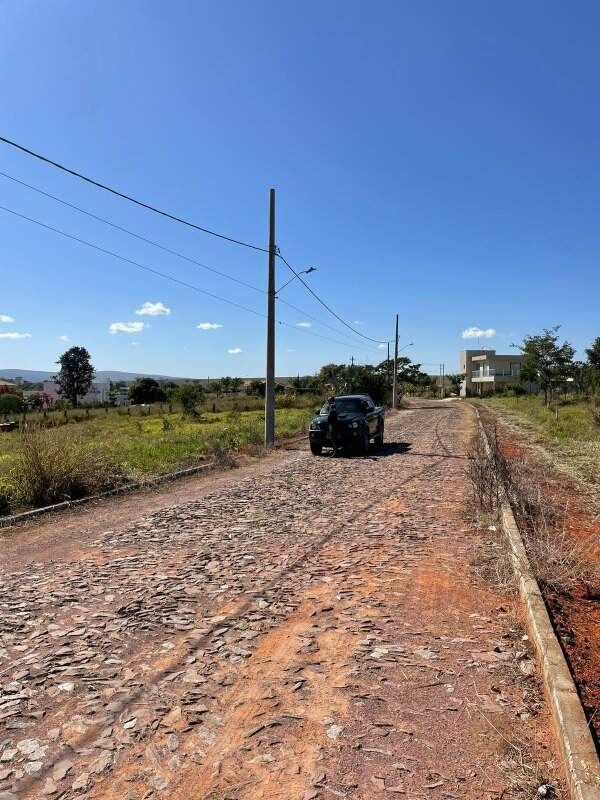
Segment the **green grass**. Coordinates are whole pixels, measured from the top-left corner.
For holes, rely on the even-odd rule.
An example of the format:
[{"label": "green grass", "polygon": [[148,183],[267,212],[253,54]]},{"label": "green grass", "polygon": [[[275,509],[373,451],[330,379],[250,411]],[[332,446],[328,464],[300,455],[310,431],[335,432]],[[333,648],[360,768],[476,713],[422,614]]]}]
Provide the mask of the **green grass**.
[{"label": "green grass", "polygon": [[596,499],[600,509],[600,407],[588,401],[577,399],[569,399],[558,404],[558,419],[556,415],[556,404],[554,400],[549,407],[544,407],[540,399],[536,397],[506,397],[491,398],[480,401],[483,406],[491,409],[518,437],[533,442],[543,450],[554,466],[574,480]]},{"label": "green grass", "polygon": [[[114,408],[107,413],[101,409],[90,411],[89,418],[84,411],[69,412],[70,422],[50,428],[46,432],[58,450],[63,446],[65,452],[75,446],[83,452],[97,449],[115,465],[115,480],[149,478],[208,460],[216,454],[241,450],[244,446],[262,443],[264,434],[264,411],[257,409],[245,411],[236,409],[236,403],[229,403],[231,410],[212,412],[212,402],[195,417],[184,416],[181,412],[162,413],[154,407],[148,416],[148,409],[131,409],[131,415]],[[0,493],[12,508],[28,504],[19,471],[22,461],[21,432],[0,432]],[[276,413],[276,437],[282,439],[298,434],[306,429],[318,401],[302,398],[300,408],[277,408]],[[45,421],[65,422],[61,412],[53,412]],[[41,415],[28,415],[28,421],[44,421]],[[237,407],[248,405],[242,400]],[[217,401],[217,408],[226,404]]]},{"label": "green grass", "polygon": [[538,397],[520,396],[522,397],[496,397],[485,399],[484,403],[492,408],[502,409],[521,418],[528,423],[545,438],[551,440],[572,440],[589,442],[594,441],[600,442],[600,410],[587,401],[570,399],[558,402],[554,401],[546,408]]}]

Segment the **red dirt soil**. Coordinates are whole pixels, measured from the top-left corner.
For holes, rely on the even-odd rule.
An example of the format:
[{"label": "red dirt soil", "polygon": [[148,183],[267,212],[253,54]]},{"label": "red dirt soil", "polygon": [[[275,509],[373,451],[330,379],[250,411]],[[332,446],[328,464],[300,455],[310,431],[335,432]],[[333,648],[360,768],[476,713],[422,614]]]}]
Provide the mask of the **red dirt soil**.
[{"label": "red dirt soil", "polygon": [[[560,641],[576,683],[597,747],[600,742],[600,714],[596,714],[600,706],[600,583],[590,585],[581,581],[573,589],[570,595],[556,593],[547,589],[543,592],[552,622]],[[541,488],[549,507],[557,510],[564,517],[566,529],[573,538],[585,544],[590,558],[600,564],[600,516],[590,509],[590,500],[576,483],[541,459],[540,455],[524,441],[514,441],[515,434],[506,430],[498,423],[498,432],[504,455],[510,460],[526,457],[543,471],[545,480]]]}]

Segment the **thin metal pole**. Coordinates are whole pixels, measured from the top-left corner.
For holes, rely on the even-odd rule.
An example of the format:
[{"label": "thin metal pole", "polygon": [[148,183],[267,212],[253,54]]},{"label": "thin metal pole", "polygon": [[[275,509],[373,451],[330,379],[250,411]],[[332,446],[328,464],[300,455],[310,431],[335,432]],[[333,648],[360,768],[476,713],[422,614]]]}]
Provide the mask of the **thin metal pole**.
[{"label": "thin metal pole", "polygon": [[276,256],[275,233],[275,190],[270,188],[269,199],[269,243],[268,266],[268,295],[267,318],[267,348],[266,371],[265,402],[265,447],[273,446],[275,439],[275,290],[275,260]]},{"label": "thin metal pole", "polygon": [[393,374],[392,397],[392,408],[396,410],[397,404],[397,371],[398,349],[398,314],[396,314],[395,337],[395,346],[394,357]]},{"label": "thin metal pole", "polygon": [[442,363],[442,383],[441,394],[443,400],[445,396],[445,365],[446,364]]}]

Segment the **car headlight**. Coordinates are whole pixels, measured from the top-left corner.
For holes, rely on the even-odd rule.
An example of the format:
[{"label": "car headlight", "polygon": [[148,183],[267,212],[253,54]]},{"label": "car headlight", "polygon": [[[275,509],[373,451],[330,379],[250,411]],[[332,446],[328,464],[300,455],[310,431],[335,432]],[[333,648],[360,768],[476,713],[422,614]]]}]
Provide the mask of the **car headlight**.
[{"label": "car headlight", "polygon": [[357,421],[353,421],[355,422],[349,423],[349,427],[355,429],[359,427],[359,423]]},{"label": "car headlight", "polygon": [[310,424],[310,430],[317,430],[318,428],[318,424],[316,421],[312,421]]}]

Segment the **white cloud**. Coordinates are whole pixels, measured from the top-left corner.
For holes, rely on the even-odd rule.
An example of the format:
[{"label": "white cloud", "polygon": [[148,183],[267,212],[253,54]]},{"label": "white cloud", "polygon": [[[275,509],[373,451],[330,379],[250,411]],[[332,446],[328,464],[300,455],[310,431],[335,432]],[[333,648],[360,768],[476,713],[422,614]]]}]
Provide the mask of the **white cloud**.
[{"label": "white cloud", "polygon": [[8,323],[13,322],[15,321],[13,317],[4,314],[0,314],[0,322],[4,323]]},{"label": "white cloud", "polygon": [[206,331],[211,330],[215,330],[223,327],[223,325],[218,323],[204,322],[203,323],[199,323],[196,327],[201,330],[205,330]]},{"label": "white cloud", "polygon": [[111,334],[115,334],[119,332],[128,333],[138,333],[144,330],[146,323],[142,322],[115,322],[110,325],[109,330]]},{"label": "white cloud", "polygon": [[299,327],[307,328],[312,327],[312,323],[304,321],[302,322],[296,323],[296,326]]},{"label": "white cloud", "polygon": [[68,342],[70,341],[69,337],[66,335],[62,335],[58,337],[60,341]]},{"label": "white cloud", "polygon": [[387,349],[387,344],[380,343],[378,346],[378,349],[383,349],[381,350]]},{"label": "white cloud", "polygon": [[150,302],[146,302],[134,312],[138,315],[154,316],[167,315],[171,315],[171,309],[166,307],[162,302],[158,302],[154,303]]},{"label": "white cloud", "polygon": [[357,325],[361,325],[362,323],[362,322],[358,320],[354,320],[353,323],[353,324]]},{"label": "white cloud", "polygon": [[14,339],[12,340],[18,339],[31,338],[31,333],[8,332],[6,333],[0,333],[0,338],[5,339]]},{"label": "white cloud", "polygon": [[241,348],[237,347],[231,349],[230,350],[229,348],[227,352],[230,354],[238,354],[243,352]]},{"label": "white cloud", "polygon": [[462,332],[462,338],[465,339],[494,338],[496,335],[496,330],[492,328],[485,329],[481,329],[475,326],[471,326],[473,327],[468,328]]}]

